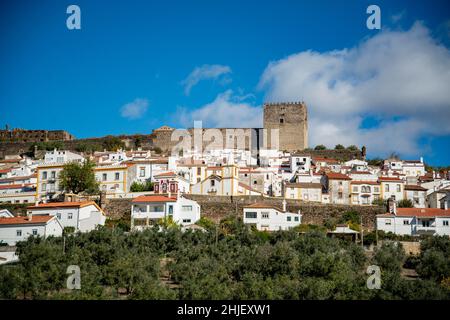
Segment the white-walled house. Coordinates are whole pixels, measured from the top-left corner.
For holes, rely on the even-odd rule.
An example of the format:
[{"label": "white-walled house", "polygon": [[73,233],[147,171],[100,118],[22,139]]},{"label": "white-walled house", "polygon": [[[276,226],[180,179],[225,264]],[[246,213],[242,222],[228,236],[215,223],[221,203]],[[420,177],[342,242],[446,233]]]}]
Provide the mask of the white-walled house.
[{"label": "white-walled house", "polygon": [[0,218],[4,218],[13,217],[15,216],[7,209],[0,209]]},{"label": "white-walled house", "polygon": [[27,214],[35,216],[40,216],[45,215],[56,216],[63,227],[74,227],[75,231],[88,232],[95,229],[99,225],[104,225],[106,219],[105,214],[101,208],[93,201],[84,201],[80,202],[58,202],[38,204],[27,208]]},{"label": "white-walled house", "polygon": [[82,162],[84,161],[84,157],[76,153],[70,152],[72,151],[60,150],[55,149],[51,151],[47,151],[44,157],[44,163],[49,164],[57,164],[55,163],[62,164],[73,161],[78,162]]},{"label": "white-walled house", "polygon": [[264,231],[269,231],[288,230],[301,224],[301,219],[302,215],[300,213],[295,213],[287,212],[285,206],[286,206],[284,201],[283,209],[273,206],[269,204],[259,203],[252,204],[244,207],[243,212],[243,223],[251,226],[255,226],[257,230]]},{"label": "white-walled house", "polygon": [[321,183],[285,183],[285,198],[292,199],[296,199],[305,201],[322,202],[322,188],[323,188]]},{"label": "white-walled house", "polygon": [[12,184],[6,185],[0,185],[0,202],[7,203],[33,203],[35,200],[35,193],[36,195],[35,185],[31,184]]},{"label": "white-walled house", "polygon": [[397,177],[379,177],[379,180],[381,188],[381,192],[380,197],[383,199],[388,199],[393,197],[396,201],[400,201],[404,199],[404,181]]},{"label": "white-walled house", "polygon": [[419,208],[423,208],[427,207],[426,202],[427,204],[427,198],[426,193],[427,195],[427,189],[417,185],[407,185],[404,187],[405,193],[405,199],[409,199],[413,203],[414,207]]},{"label": "white-walled house", "polygon": [[373,201],[380,199],[380,183],[376,181],[351,181],[351,204],[360,205],[372,205]]},{"label": "white-walled house", "polygon": [[159,195],[150,195],[146,196],[140,196],[132,200],[131,215],[131,228],[135,230],[139,230],[154,224],[159,220],[171,218],[176,223],[182,226],[194,224],[199,220],[201,215],[200,206],[196,201],[180,197],[176,198]]},{"label": "white-walled house", "polygon": [[7,217],[0,217],[0,242],[6,243],[11,246],[15,246],[17,242],[26,240],[31,235],[45,238],[49,236],[61,236],[63,231],[63,227],[56,217],[45,215],[47,216],[29,216]]},{"label": "white-walled house", "polygon": [[435,208],[394,208],[393,212],[377,215],[376,220],[377,221],[376,225],[378,230],[389,232],[400,235],[420,235],[424,234],[433,235],[450,235],[450,210],[446,210]]},{"label": "white-walled house", "polygon": [[307,155],[297,154],[293,154],[290,159],[290,168],[292,173],[296,173],[296,172],[300,173],[304,173],[309,172],[310,168],[311,168],[312,160],[311,156]]}]

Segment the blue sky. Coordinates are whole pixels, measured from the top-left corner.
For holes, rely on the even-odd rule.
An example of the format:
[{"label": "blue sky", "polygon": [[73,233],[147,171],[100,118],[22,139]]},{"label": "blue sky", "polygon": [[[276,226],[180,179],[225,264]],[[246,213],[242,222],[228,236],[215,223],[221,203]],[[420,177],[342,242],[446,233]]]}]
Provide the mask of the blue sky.
[{"label": "blue sky", "polygon": [[[450,99],[449,95],[450,59],[449,47],[450,13],[448,1],[269,1],[72,1],[28,1],[18,0],[0,3],[0,125],[33,129],[65,129],[80,138],[125,133],[149,133],[153,129],[165,124],[176,127],[192,126],[192,119],[204,120],[204,126],[254,126],[261,122],[261,104],[267,100],[306,100],[310,114],[310,140],[314,145],[322,143],[332,147],[337,143],[367,145],[370,156],[384,156],[395,150],[406,158],[424,157],[427,162],[437,165],[450,165]],[[366,28],[366,9],[371,3],[381,7],[382,31]],[[66,7],[76,3],[81,9],[81,30],[68,30],[66,26]]]}]

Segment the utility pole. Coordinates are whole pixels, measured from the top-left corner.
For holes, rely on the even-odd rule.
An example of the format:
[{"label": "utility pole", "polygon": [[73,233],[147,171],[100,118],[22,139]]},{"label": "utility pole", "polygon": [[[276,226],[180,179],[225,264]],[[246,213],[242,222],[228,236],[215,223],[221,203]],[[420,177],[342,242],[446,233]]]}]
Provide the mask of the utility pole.
[{"label": "utility pole", "polygon": [[362,215],[360,217],[361,233],[361,245],[364,250],[364,242],[363,244],[364,237],[363,232],[364,232],[363,228]]},{"label": "utility pole", "polygon": [[216,249],[217,248],[218,240],[218,232],[219,224],[217,224],[216,227],[215,243],[215,245]]}]

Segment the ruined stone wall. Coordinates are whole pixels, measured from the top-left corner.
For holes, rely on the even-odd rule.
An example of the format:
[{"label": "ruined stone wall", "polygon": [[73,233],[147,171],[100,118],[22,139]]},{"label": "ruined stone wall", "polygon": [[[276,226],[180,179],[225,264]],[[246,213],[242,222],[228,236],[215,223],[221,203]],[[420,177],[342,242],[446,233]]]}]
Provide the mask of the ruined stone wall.
[{"label": "ruined stone wall", "polygon": [[[4,159],[5,155],[17,154],[21,154],[30,151],[32,147],[37,142],[0,142],[0,159]],[[103,150],[103,144],[109,137],[101,137],[99,138],[95,138],[81,139],[65,141],[57,141],[63,144],[63,149],[76,152],[78,147],[82,144],[87,144],[97,146],[99,150]],[[134,144],[135,139],[138,137],[141,139],[141,146],[143,150],[148,150],[153,148],[153,135],[119,135],[121,136],[116,136],[127,144],[129,148],[137,148]]]},{"label": "ruined stone wall", "polygon": [[[154,143],[155,147],[158,147],[165,152],[171,152],[177,144],[180,149],[184,147],[193,150],[196,143],[202,142],[202,150],[213,149],[234,148],[244,150],[249,150],[253,147],[256,148],[256,147],[253,141],[256,133],[255,130],[260,130],[259,128],[255,129],[249,128],[218,128],[202,129],[201,133],[202,137],[196,138],[194,134],[200,134],[200,128],[195,133],[193,128],[189,128],[184,132],[180,130],[173,134],[173,130],[155,130],[153,134],[155,135]],[[198,142],[194,139],[199,139]]]}]

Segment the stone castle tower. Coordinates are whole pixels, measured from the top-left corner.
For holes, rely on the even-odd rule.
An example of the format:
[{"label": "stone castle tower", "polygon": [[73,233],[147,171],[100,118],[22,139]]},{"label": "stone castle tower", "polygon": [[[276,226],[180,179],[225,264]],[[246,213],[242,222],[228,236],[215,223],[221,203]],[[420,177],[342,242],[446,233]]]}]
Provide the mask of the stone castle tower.
[{"label": "stone castle tower", "polygon": [[307,109],[305,102],[281,102],[279,103],[264,103],[264,118],[263,126],[267,131],[267,137],[270,146],[272,128],[273,129],[278,129],[279,141],[279,150],[293,151],[302,150],[308,147],[308,132]]}]

